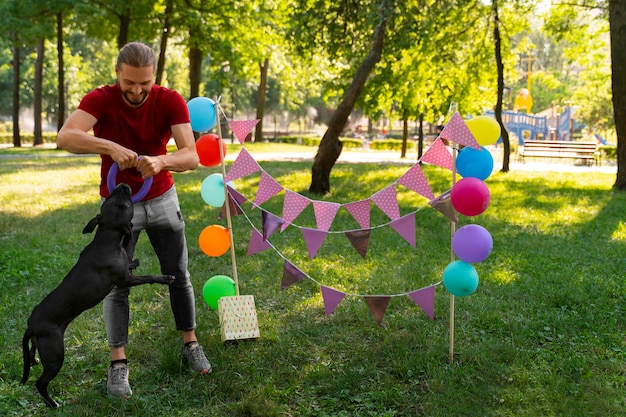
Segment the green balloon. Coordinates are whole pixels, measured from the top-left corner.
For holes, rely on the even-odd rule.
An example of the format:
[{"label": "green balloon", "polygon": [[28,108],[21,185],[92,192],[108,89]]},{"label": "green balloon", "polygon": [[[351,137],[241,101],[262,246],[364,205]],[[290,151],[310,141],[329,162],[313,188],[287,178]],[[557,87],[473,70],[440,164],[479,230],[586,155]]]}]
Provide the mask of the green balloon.
[{"label": "green balloon", "polygon": [[202,291],[204,301],[205,301],[210,308],[217,310],[218,308],[218,301],[221,297],[228,296],[236,296],[236,287],[233,279],[224,275],[216,275],[207,280]]}]

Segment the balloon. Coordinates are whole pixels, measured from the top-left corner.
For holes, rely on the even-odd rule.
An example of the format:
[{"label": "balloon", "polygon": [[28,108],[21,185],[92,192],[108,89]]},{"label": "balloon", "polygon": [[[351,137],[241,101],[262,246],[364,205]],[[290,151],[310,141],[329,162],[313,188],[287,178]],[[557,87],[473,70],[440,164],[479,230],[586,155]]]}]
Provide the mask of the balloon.
[{"label": "balloon", "polygon": [[488,207],[490,200],[490,193],[488,188],[484,182],[477,178],[470,177],[462,179],[454,184],[451,191],[451,202],[456,211],[467,216],[475,216],[481,214]]},{"label": "balloon", "polygon": [[460,150],[456,162],[457,170],[462,177],[473,177],[484,181],[486,179],[491,175],[494,165],[493,157],[485,147],[481,147],[481,150],[477,150],[469,147],[466,147]]},{"label": "balloon", "polygon": [[215,167],[221,164],[221,157],[219,147],[219,143],[222,142],[222,152],[225,157],[226,153],[226,144],[220,140],[218,136],[214,134],[206,134],[201,136],[196,143],[196,148],[199,158],[200,164],[206,167]]},{"label": "balloon", "polygon": [[209,130],[216,125],[216,114],[214,101],[205,97],[195,97],[188,102],[187,105],[190,117],[192,129],[197,132],[204,132]]},{"label": "balloon", "polygon": [[203,287],[202,293],[204,301],[206,302],[208,306],[214,309],[218,309],[218,301],[221,297],[228,296],[232,296],[236,295],[236,286],[234,281],[230,277],[223,275],[216,275],[207,280]]},{"label": "balloon", "polygon": [[476,291],[479,280],[478,275],[474,267],[470,264],[463,261],[453,261],[445,269],[443,275],[443,284],[447,291],[456,296],[463,297],[470,295]]},{"label": "balloon", "polygon": [[493,246],[493,242],[491,234],[482,226],[473,224],[468,224],[458,229],[454,234],[452,238],[452,248],[457,257],[468,263],[477,263],[481,262],[488,257],[492,250]]},{"label": "balloon", "polygon": [[494,118],[487,116],[479,116],[464,121],[472,134],[480,146],[487,146],[493,144],[498,140],[501,134],[501,129],[499,123]]},{"label": "balloon", "polygon": [[199,248],[207,255],[213,257],[218,257],[227,252],[231,245],[229,230],[221,225],[211,225],[202,230],[199,236]]},{"label": "balloon", "polygon": [[222,207],[225,201],[225,194],[223,178],[222,174],[217,173],[207,176],[201,185],[201,196],[204,201],[209,205],[215,207]]}]

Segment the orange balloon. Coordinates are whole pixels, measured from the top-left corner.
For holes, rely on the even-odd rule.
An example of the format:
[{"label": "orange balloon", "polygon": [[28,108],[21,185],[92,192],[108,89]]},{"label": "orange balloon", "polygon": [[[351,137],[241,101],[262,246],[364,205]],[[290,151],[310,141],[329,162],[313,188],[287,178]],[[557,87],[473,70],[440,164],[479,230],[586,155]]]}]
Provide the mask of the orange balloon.
[{"label": "orange balloon", "polygon": [[207,255],[213,257],[218,257],[226,253],[231,246],[229,230],[221,225],[212,225],[205,228],[199,235],[199,245],[201,250]]}]

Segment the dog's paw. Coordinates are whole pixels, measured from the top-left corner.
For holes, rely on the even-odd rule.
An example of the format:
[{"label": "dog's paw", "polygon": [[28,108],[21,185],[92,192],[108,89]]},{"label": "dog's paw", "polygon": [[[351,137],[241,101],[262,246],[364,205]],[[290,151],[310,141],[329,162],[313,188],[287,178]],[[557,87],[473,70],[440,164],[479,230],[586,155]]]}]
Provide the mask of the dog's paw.
[{"label": "dog's paw", "polygon": [[165,275],[164,278],[164,283],[170,285],[168,284],[172,284],[175,280],[175,277],[171,275]]}]

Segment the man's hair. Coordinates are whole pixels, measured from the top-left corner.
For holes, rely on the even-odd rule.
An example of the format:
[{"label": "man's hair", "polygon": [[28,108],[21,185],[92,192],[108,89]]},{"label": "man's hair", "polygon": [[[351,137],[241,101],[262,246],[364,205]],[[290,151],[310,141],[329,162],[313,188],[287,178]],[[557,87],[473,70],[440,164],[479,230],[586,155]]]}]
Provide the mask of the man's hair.
[{"label": "man's hair", "polygon": [[118,69],[123,64],[125,64],[135,68],[141,68],[149,66],[155,67],[156,63],[156,60],[154,52],[149,46],[139,42],[131,42],[123,46],[118,53],[116,65]]}]

